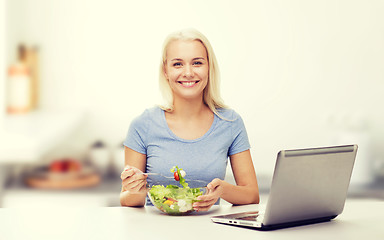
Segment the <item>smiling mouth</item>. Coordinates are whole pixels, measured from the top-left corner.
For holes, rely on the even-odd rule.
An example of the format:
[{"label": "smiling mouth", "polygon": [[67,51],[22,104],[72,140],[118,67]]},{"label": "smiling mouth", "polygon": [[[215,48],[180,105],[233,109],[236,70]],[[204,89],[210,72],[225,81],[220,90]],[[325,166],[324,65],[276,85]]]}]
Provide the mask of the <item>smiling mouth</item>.
[{"label": "smiling mouth", "polygon": [[177,82],[185,87],[191,87],[200,82],[201,81],[179,81]]}]

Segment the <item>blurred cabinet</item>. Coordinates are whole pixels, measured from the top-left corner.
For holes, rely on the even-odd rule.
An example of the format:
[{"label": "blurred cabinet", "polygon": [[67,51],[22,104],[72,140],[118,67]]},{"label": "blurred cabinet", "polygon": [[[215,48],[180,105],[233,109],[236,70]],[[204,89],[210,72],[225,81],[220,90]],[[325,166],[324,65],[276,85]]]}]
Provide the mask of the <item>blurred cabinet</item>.
[{"label": "blurred cabinet", "polygon": [[37,111],[22,115],[5,115],[3,119],[3,131],[0,137],[0,164],[30,163],[37,160],[51,149],[59,144],[71,133],[78,127],[82,119],[82,114],[78,112],[60,112]]}]

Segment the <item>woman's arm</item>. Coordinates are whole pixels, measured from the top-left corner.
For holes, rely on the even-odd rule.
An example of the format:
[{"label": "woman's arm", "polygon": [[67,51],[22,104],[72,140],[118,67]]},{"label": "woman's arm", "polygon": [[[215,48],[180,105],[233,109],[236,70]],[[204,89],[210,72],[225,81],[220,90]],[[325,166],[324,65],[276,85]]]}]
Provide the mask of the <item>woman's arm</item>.
[{"label": "woman's arm", "polygon": [[231,165],[234,176],[237,185],[233,185],[217,178],[207,185],[209,192],[207,195],[200,196],[196,199],[201,200],[201,202],[195,202],[193,206],[195,210],[200,211],[207,211],[220,197],[229,202],[236,205],[246,204],[250,204],[259,203],[259,194],[258,185],[254,168],[251,156],[249,150],[247,150],[230,156]]},{"label": "woman's arm", "polygon": [[120,195],[120,202],[122,206],[144,206],[145,202],[146,192],[146,175],[140,174],[145,172],[146,164],[146,155],[137,152],[125,146],[125,168],[121,175],[122,183],[122,187]]},{"label": "woman's arm", "polygon": [[223,192],[221,196],[223,199],[233,204],[248,204],[259,203],[259,192],[258,185],[253,163],[250,152],[250,149],[230,156],[230,160],[232,169],[236,183],[236,186],[228,183],[223,182]]}]

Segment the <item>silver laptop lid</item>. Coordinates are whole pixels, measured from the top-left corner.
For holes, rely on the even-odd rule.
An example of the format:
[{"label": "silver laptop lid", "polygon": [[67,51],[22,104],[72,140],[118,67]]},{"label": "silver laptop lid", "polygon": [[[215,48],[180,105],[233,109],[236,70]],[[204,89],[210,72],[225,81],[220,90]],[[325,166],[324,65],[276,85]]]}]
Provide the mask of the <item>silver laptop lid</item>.
[{"label": "silver laptop lid", "polygon": [[357,150],[357,145],[349,145],[345,146],[340,146],[319,148],[292,150],[284,150],[279,152],[277,158],[270,192],[263,223],[265,225],[270,225],[289,222],[339,215],[343,210]]}]

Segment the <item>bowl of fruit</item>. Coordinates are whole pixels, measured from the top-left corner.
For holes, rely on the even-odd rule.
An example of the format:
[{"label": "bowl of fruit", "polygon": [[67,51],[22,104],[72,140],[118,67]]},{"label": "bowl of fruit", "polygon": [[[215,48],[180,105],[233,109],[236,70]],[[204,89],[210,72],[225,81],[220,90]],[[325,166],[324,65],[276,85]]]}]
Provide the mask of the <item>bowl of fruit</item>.
[{"label": "bowl of fruit", "polygon": [[[194,180],[187,180],[184,178],[186,174],[184,170],[175,166],[170,170],[174,175],[175,184],[169,184],[165,186],[157,181],[152,183],[147,186],[148,191],[147,193],[148,197],[153,205],[158,209],[163,212],[169,215],[185,215],[190,213],[194,211],[193,207],[193,203],[199,201],[196,197],[203,195],[207,193],[206,183],[204,181]],[[189,184],[193,186],[199,186],[197,187],[190,187]]]}]

